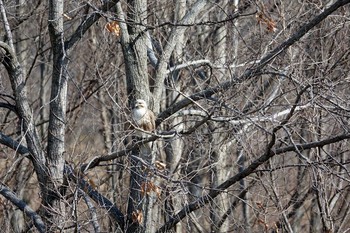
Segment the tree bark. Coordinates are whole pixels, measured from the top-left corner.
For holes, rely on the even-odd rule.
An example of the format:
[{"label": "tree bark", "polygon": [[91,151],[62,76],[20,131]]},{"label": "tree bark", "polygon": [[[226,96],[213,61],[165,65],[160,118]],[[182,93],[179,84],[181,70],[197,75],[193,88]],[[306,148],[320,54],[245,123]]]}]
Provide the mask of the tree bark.
[{"label": "tree bark", "polygon": [[[174,27],[171,31],[167,40],[167,42],[162,54],[158,61],[157,68],[155,76],[155,86],[153,91],[154,99],[156,100],[160,100],[165,88],[164,87],[164,81],[166,77],[167,66],[172,53],[177,43],[178,38],[181,38],[186,31],[187,27]],[[196,18],[203,8],[206,6],[207,2],[206,0],[197,0],[178,23],[181,24],[191,24],[195,22]],[[157,114],[160,109],[160,102],[155,100],[154,110]]]},{"label": "tree bark", "polygon": [[64,203],[62,200],[64,193],[63,180],[65,141],[66,115],[67,93],[67,57],[64,45],[63,11],[64,5],[64,0],[49,0],[49,12],[48,25],[53,57],[52,65],[53,63],[50,106],[48,133],[47,162],[46,164],[49,171],[48,182],[43,197],[44,205],[46,209],[47,220],[56,227],[62,230],[65,224],[66,213]]},{"label": "tree bark", "polygon": [[[226,165],[232,163],[233,158],[230,158],[229,153],[230,144],[235,143],[230,141],[226,141],[226,133],[222,133],[220,134],[213,134],[210,144],[215,145],[211,156],[214,164],[217,164],[213,168],[212,188],[216,187],[225,180],[228,175],[230,167]],[[222,25],[218,24],[215,31],[212,50],[213,56],[213,60],[215,61],[215,65],[222,68],[214,70],[212,75],[221,82],[229,78],[228,73],[226,68],[227,64],[227,48],[228,50],[227,41],[228,33],[226,24]],[[219,228],[216,223],[219,222],[220,218],[226,211],[229,207],[229,195],[223,193],[216,198],[213,202],[215,207],[211,211],[211,224],[212,232],[229,232],[229,225],[228,221],[224,222]],[[226,0],[220,3],[222,7],[218,11],[214,13],[213,18],[217,21],[223,20],[228,14],[228,1]],[[220,127],[220,123],[212,123],[214,124],[213,128]]]},{"label": "tree bark", "polygon": [[[151,109],[154,102],[150,90],[147,68],[147,48],[148,40],[145,26],[147,23],[147,1],[131,0],[127,2],[127,19],[131,24],[120,23],[120,27],[122,31],[121,36],[121,42],[125,63],[125,68],[127,84],[127,90],[130,107],[136,99],[142,99],[146,101]],[[157,212],[152,207],[154,203],[147,193],[141,191],[152,179],[142,167],[143,167],[139,160],[131,156],[130,159],[131,170],[130,183],[130,190],[128,204],[128,213],[127,232],[150,232],[154,223],[152,218],[153,212]],[[134,155],[146,161],[150,164],[152,163],[152,153],[149,149],[150,143],[142,145],[137,149],[130,152]],[[123,11],[120,2],[117,5],[117,13],[121,19],[125,19],[125,15]]]}]

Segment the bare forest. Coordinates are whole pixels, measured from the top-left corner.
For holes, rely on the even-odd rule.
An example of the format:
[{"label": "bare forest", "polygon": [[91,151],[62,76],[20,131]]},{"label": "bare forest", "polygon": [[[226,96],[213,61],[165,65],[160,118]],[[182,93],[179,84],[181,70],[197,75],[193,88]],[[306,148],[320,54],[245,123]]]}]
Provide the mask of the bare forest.
[{"label": "bare forest", "polygon": [[175,1],[137,0],[0,0],[0,232],[60,232],[217,233],[221,232],[272,233],[333,233],[350,232],[350,0],[179,0]]}]

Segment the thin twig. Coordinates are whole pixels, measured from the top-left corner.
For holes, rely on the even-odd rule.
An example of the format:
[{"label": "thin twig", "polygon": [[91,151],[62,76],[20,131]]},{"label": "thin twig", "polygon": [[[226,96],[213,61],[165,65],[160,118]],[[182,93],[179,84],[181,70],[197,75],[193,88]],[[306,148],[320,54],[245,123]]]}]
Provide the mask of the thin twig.
[{"label": "thin twig", "polygon": [[12,50],[15,51],[11,29],[9,23],[7,19],[7,16],[3,1],[1,0],[0,1],[0,10],[3,21],[4,26],[6,35],[7,37],[8,43]]}]

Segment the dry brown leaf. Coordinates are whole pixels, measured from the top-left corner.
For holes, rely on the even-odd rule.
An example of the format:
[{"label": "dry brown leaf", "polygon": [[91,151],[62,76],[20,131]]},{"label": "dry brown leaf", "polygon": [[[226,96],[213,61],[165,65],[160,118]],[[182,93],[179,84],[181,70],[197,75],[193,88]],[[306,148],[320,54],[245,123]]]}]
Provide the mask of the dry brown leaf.
[{"label": "dry brown leaf", "polygon": [[153,192],[154,191],[156,193],[158,198],[160,198],[161,193],[161,189],[157,186],[154,186]]},{"label": "dry brown leaf", "polygon": [[92,188],[96,189],[97,185],[95,183],[92,179],[88,179],[89,184],[93,187]]},{"label": "dry brown leaf", "polygon": [[145,195],[150,193],[152,190],[153,183],[151,182],[143,182],[141,185],[141,192],[142,196],[146,196]]},{"label": "dry brown leaf", "polygon": [[256,202],[257,207],[261,209],[264,209],[264,207],[262,203],[260,202]]},{"label": "dry brown leaf", "polygon": [[158,198],[159,198],[161,194],[161,190],[158,186],[151,182],[143,182],[141,185],[141,195],[144,196],[147,194],[150,194],[150,192],[155,192],[157,194]]},{"label": "dry brown leaf", "polygon": [[135,222],[139,222],[137,223],[142,224],[143,219],[143,215],[141,211],[142,210],[137,210],[133,212],[132,215],[132,221]]},{"label": "dry brown leaf", "polygon": [[263,220],[259,218],[257,222],[262,225],[263,225],[266,231],[269,229],[269,225]]},{"label": "dry brown leaf", "polygon": [[275,21],[268,16],[263,12],[261,12],[261,11],[257,13],[256,16],[258,23],[260,23],[266,25],[267,31],[271,32],[275,32],[277,30],[276,23]]},{"label": "dry brown leaf", "polygon": [[105,27],[107,30],[109,32],[113,34],[118,37],[120,36],[120,29],[119,25],[117,21],[113,21],[108,23],[105,25]]},{"label": "dry brown leaf", "polygon": [[157,169],[161,171],[165,170],[166,166],[166,164],[159,161],[155,161],[155,165]]}]

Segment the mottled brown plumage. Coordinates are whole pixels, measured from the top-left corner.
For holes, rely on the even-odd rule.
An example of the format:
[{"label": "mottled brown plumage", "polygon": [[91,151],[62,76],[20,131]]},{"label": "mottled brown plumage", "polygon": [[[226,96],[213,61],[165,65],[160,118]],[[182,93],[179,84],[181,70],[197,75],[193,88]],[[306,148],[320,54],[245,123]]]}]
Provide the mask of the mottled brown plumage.
[{"label": "mottled brown plumage", "polygon": [[150,110],[148,108],[147,104],[144,100],[140,99],[139,99],[135,101],[134,109],[133,107],[132,112],[132,116],[133,120],[137,127],[138,127],[144,130],[144,131],[148,131],[151,132],[155,130],[155,117],[154,113]]}]

